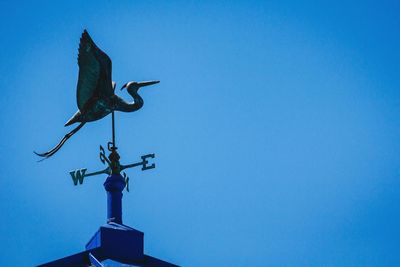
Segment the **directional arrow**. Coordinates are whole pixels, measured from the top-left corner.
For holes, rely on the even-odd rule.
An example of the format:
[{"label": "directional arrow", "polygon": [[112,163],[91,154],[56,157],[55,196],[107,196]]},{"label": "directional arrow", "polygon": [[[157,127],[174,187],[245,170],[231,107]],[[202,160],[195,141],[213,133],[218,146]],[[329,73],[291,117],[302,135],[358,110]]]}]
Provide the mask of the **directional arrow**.
[{"label": "directional arrow", "polygon": [[[111,164],[104,154],[104,150],[101,146],[100,160],[105,164],[106,162],[109,166],[103,170],[90,173],[86,173],[87,169],[83,168],[71,171],[70,172],[74,185],[83,184],[84,178],[86,177],[93,176],[101,174],[107,174],[109,175],[113,173]],[[120,165],[118,161],[119,170],[118,172],[126,169],[135,167],[142,166],[141,170],[143,171],[155,168],[155,164],[153,162],[150,166],[148,159],[151,158],[155,158],[155,154],[153,153],[154,154],[149,154],[141,156],[141,161],[136,163],[125,165]],[[127,184],[129,183],[129,179],[130,178],[125,175]],[[127,187],[127,191],[129,192],[129,184]]]},{"label": "directional arrow", "polygon": [[86,168],[82,168],[82,169],[75,170],[70,172],[70,174],[73,180],[75,186],[76,185],[77,185],[79,180],[79,184],[82,184],[85,177],[98,175],[101,174],[108,174],[110,173],[110,169],[108,168],[104,169],[104,170],[91,173],[86,173],[87,169]]}]

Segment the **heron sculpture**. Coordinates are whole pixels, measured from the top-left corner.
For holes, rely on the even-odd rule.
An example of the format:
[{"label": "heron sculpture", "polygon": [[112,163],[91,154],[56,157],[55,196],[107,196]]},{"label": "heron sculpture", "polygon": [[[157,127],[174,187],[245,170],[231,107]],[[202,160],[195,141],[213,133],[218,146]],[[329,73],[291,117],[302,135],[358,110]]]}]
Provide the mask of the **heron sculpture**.
[{"label": "heron sculpture", "polygon": [[55,147],[48,151],[43,153],[34,153],[44,158],[49,158],[57,152],[69,138],[81,129],[87,122],[96,121],[106,116],[114,111],[133,112],[139,110],[143,105],[144,101],[138,93],[138,90],[142,87],[159,83],[159,81],[133,82],[129,82],[123,85],[121,90],[125,88],[133,98],[133,102],[128,103],[115,94],[116,83],[111,80],[112,63],[108,55],[98,48],[86,30],[85,29],[80,40],[78,57],[79,73],[77,87],[77,101],[78,111],[64,124],[67,126],[79,122],[78,126],[64,136],[60,142]]}]

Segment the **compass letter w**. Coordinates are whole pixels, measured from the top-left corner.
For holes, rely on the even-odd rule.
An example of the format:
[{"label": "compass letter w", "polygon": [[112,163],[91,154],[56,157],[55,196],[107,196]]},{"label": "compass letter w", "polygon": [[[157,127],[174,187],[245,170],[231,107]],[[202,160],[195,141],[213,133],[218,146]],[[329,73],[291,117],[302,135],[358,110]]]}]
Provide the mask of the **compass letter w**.
[{"label": "compass letter w", "polygon": [[83,178],[84,180],[85,174],[87,169],[77,169],[79,170],[71,171],[70,174],[74,183],[74,185],[77,185],[79,180],[79,184],[82,184],[83,182]]}]

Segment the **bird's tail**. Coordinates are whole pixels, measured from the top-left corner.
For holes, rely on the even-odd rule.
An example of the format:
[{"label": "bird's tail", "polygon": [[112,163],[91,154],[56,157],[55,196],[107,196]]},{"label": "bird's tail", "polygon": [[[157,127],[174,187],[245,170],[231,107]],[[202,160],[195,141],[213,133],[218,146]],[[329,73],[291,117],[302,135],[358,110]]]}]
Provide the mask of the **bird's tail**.
[{"label": "bird's tail", "polygon": [[52,149],[46,152],[42,153],[38,153],[34,151],[35,154],[43,158],[42,160],[46,159],[50,157],[56,153],[64,144],[67,140],[84,126],[85,122],[81,122],[78,126],[64,136],[62,140]]}]

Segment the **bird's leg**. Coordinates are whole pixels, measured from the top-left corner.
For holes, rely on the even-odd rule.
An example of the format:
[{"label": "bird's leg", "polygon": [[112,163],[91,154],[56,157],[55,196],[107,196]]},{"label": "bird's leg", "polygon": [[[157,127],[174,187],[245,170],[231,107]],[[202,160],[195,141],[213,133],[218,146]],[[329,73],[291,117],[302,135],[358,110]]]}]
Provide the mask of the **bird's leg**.
[{"label": "bird's leg", "polygon": [[52,149],[46,152],[42,153],[38,153],[34,151],[35,154],[39,156],[44,158],[43,160],[50,157],[56,153],[64,144],[67,140],[84,126],[85,122],[81,122],[78,126],[64,136],[64,138]]}]

